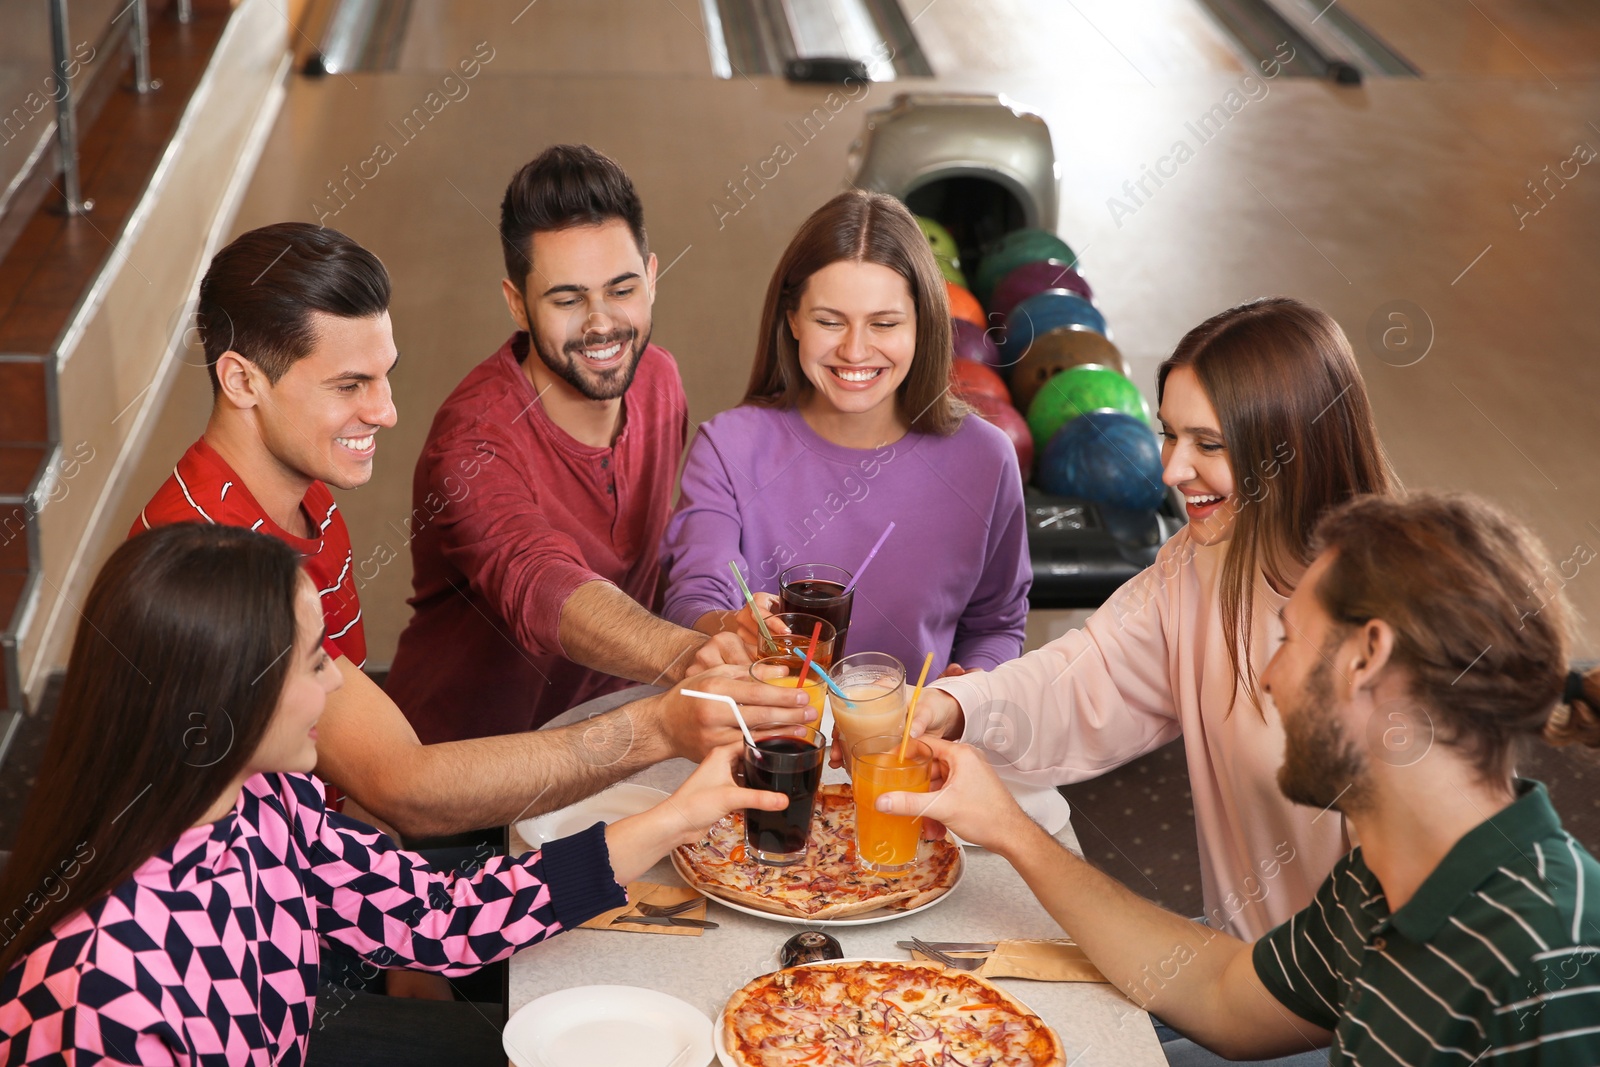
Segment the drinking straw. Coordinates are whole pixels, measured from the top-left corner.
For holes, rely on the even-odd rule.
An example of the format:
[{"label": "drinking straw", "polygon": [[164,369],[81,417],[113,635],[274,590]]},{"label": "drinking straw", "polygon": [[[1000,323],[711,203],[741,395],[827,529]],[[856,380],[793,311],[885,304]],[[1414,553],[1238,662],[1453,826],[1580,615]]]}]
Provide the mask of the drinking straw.
[{"label": "drinking straw", "polygon": [[881,535],[840,595],[842,597],[850,594],[864,572],[895,527],[895,522],[891,521]]},{"label": "drinking straw", "polygon": [[726,703],[732,710],[736,720],[747,742],[752,748],[756,747],[756,742],[735,701],[728,696],[685,689],[681,692],[686,696],[711,700]]},{"label": "drinking straw", "polygon": [[856,707],[853,703],[820,665],[815,663],[810,654],[806,652],[803,656],[802,671],[808,663],[815,670],[819,677],[840,700],[848,707]]},{"label": "drinking straw", "polygon": [[910,732],[914,711],[930,669],[934,654],[930,651],[926,655],[921,673],[910,701],[907,708],[901,741],[898,752],[897,759],[902,763],[905,759],[906,751],[910,737]]},{"label": "drinking straw", "polygon": [[778,646],[760,613],[756,605],[751,591],[745,581],[739,569],[736,561],[729,561],[729,565],[733,573],[737,583],[747,602],[755,619],[762,637],[771,649],[777,650]]},{"label": "drinking straw", "polygon": [[806,653],[807,661],[802,663],[801,670],[796,683],[797,688],[803,687],[810,664],[810,658],[813,657],[820,637],[820,632],[824,621],[819,619],[814,626]]}]

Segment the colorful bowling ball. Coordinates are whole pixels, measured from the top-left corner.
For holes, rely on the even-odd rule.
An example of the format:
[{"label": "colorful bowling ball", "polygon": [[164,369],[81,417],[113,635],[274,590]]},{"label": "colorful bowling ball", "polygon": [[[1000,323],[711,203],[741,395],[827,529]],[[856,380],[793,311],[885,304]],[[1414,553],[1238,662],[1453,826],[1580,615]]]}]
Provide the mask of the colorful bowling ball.
[{"label": "colorful bowling ball", "polygon": [[956,320],[964,320],[982,328],[987,327],[987,318],[982,306],[971,292],[962,286],[946,281],[948,299],[952,318]]},{"label": "colorful bowling ball", "polygon": [[1071,247],[1055,235],[1043,230],[1030,228],[1013,231],[1007,234],[986,251],[978,266],[973,289],[986,303],[1001,279],[1012,270],[1026,263],[1040,260],[1057,259],[1071,266],[1077,267],[1077,258]]},{"label": "colorful bowling ball", "polygon": [[1064,424],[1090,411],[1115,410],[1140,419],[1148,426],[1150,422],[1148,406],[1136,386],[1122,374],[1108,368],[1091,364],[1068,369],[1046,381],[1027,408],[1027,422],[1033,434],[1036,448],[1042,450]]},{"label": "colorful bowling ball", "polygon": [[1019,411],[1026,411],[1037,392],[1050,378],[1072,367],[1093,364],[1109,367],[1125,375],[1129,374],[1128,364],[1116,346],[1098,333],[1080,326],[1071,326],[1053,330],[1036,337],[1026,353],[1014,366],[997,368],[1004,374],[1008,373],[1014,403]]},{"label": "colorful bowling ball", "polygon": [[985,329],[966,320],[957,319],[952,321],[952,336],[955,360],[979,363],[998,370],[1001,360],[998,347]]},{"label": "colorful bowling ball", "polygon": [[1102,314],[1088,301],[1078,294],[1059,289],[1051,289],[1028,298],[1017,305],[1006,319],[1006,329],[999,346],[1007,365],[1014,365],[1026,355],[1036,337],[1055,329],[1076,325],[1108,336],[1108,327]]},{"label": "colorful bowling ball", "polygon": [[994,370],[984,364],[968,360],[953,360],[951,370],[951,388],[956,395],[971,404],[975,396],[987,396],[999,403],[1009,406],[1010,396],[1005,383]]},{"label": "colorful bowling ball", "polygon": [[1032,436],[1025,420],[1010,404],[986,395],[981,395],[970,402],[978,415],[1006,433],[1016,452],[1022,480],[1026,483],[1029,478],[1035,455],[1035,448]]},{"label": "colorful bowling ball", "polygon": [[1060,429],[1039,455],[1037,485],[1053,495],[1086,499],[1123,508],[1142,510],[1158,508],[1165,494],[1159,448],[1153,430],[1137,418],[1117,411],[1096,411],[1077,417]]},{"label": "colorful bowling ball", "polygon": [[959,268],[960,262],[959,249],[955,240],[948,230],[939,222],[924,216],[917,216],[916,221],[929,243],[936,257],[946,258]]},{"label": "colorful bowling ball", "polygon": [[935,257],[943,278],[949,283],[963,287],[967,286],[967,281],[959,266],[958,262],[944,257]]},{"label": "colorful bowling ball", "polygon": [[1025,263],[1006,274],[998,283],[990,296],[987,306],[990,312],[1003,319],[1024,299],[1049,289],[1058,288],[1074,292],[1092,301],[1094,295],[1089,285],[1076,270],[1063,261],[1052,259]]}]

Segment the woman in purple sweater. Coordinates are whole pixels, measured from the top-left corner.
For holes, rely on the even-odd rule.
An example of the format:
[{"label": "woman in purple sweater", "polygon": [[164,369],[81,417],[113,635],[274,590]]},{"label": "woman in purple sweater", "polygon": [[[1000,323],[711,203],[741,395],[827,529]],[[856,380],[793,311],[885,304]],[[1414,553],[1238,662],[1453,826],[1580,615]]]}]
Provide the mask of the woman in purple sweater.
[{"label": "woman in purple sweater", "polygon": [[335,940],[378,965],[461,975],[627,902],[622,886],[735,807],[782,807],[783,795],[740,789],[730,779],[734,746],[714,752],[668,802],[637,816],[591,828],[521,857],[493,857],[471,874],[440,873],[365,825],[325,809],[323,785],[313,776],[317,719],[340,678],[321,646],[325,630],[316,592],[294,549],[272,538],[231,527],[180,524],[139,535],[114,552],[88,596],[41,771],[0,888],[0,1063],[303,1064],[318,984],[318,939]]},{"label": "woman in purple sweater", "polygon": [[[1005,434],[969,412],[948,390],[952,348],[946,290],[931,251],[908,210],[891,196],[852,190],[830,200],[803,224],[778,264],[767,293],[754,366],[743,404],[704,423],[686,458],[679,504],[662,542],[666,619],[707,632],[738,628],[741,597],[727,566],[735,559],[755,589],[775,595],[780,573],[792,564],[821,563],[855,569],[891,520],[897,526],[855,591],[847,652],[885,651],[915,669],[932,650],[935,676],[952,667],[991,668],[1021,654],[1030,577],[1020,471]],[[766,608],[777,598],[757,594]]]}]

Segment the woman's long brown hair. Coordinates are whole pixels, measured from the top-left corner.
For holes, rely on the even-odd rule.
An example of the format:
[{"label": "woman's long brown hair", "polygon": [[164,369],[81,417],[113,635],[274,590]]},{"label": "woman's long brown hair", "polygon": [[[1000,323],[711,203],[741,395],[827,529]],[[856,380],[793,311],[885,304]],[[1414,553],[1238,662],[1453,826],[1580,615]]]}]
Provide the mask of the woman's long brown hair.
[{"label": "woman's long brown hair", "polygon": [[1286,594],[1313,557],[1312,540],[1317,522],[1331,508],[1359,494],[1398,492],[1399,483],[1381,446],[1363,380],[1348,338],[1327,313],[1293,299],[1280,297],[1253,301],[1221,312],[1189,331],[1158,371],[1158,405],[1170,372],[1177,367],[1191,367],[1218,414],[1235,490],[1224,506],[1234,511],[1234,525],[1222,570],[1221,601],[1225,640],[1232,666],[1259,708],[1258,676],[1243,645],[1253,628],[1253,584],[1263,577]]},{"label": "woman's long brown hair", "polygon": [[287,673],[295,637],[294,602],[301,570],[297,552],[274,538],[224,526],[181,524],[146,532],[120,546],[105,564],[86,599],[36,786],[25,811],[12,858],[0,881],[0,974],[65,918],[100,899],[199,820],[244,769],[268,727]]},{"label": "woman's long brown hair", "polygon": [[788,313],[795,310],[812,274],[839,261],[875,263],[895,271],[908,282],[916,314],[916,351],[907,375],[897,389],[897,410],[915,432],[947,435],[957,431],[968,408],[949,391],[952,341],[947,290],[929,245],[909,210],[896,198],[880,193],[849,189],[830,200],[805,220],[785,251],[770,281],[763,309],[756,356],[744,403],[792,409],[813,389],[799,367],[797,341],[788,324]]}]

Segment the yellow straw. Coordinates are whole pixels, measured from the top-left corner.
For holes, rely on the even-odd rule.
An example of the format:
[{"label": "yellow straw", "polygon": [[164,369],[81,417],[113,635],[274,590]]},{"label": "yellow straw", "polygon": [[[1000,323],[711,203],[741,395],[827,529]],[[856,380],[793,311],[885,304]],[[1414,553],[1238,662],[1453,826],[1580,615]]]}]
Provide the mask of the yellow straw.
[{"label": "yellow straw", "polygon": [[930,669],[934,653],[930,652],[925,657],[924,664],[913,694],[907,708],[901,741],[898,752],[897,760],[902,763],[906,757],[906,751],[910,738],[910,732],[914,711]]}]

